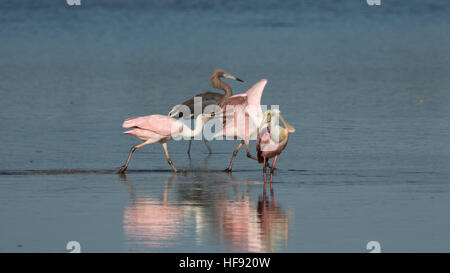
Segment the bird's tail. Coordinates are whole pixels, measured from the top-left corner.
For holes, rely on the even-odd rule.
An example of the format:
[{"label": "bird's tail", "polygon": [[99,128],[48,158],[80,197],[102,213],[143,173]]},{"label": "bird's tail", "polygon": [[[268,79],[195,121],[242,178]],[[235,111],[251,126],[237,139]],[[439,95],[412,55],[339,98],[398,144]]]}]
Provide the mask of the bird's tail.
[{"label": "bird's tail", "polygon": [[124,121],[122,125],[123,128],[130,128],[137,127],[137,123],[138,124],[141,117],[132,117],[134,118],[129,118]]},{"label": "bird's tail", "polygon": [[128,130],[123,132],[123,134],[135,135],[137,129],[136,128],[134,129]]}]

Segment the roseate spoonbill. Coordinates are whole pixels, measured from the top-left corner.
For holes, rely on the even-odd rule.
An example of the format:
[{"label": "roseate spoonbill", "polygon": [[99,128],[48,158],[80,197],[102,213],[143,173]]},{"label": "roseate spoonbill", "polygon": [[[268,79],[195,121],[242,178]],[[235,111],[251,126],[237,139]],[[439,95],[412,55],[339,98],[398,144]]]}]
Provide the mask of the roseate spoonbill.
[{"label": "roseate spoonbill", "polygon": [[[201,108],[202,114],[206,106],[212,105],[216,105],[221,108],[224,104],[227,98],[232,95],[232,90],[230,86],[226,83],[220,80],[220,78],[227,78],[242,82],[242,80],[232,75],[221,69],[215,69],[210,78],[211,83],[214,88],[221,89],[226,93],[222,94],[208,91],[203,93],[198,94],[191,98],[178,105],[174,106],[167,116],[174,118],[195,119],[199,113],[194,112],[195,107],[194,100],[195,97],[201,98]],[[190,111],[190,116],[183,116],[183,108],[185,109],[187,108],[182,106],[187,106]],[[211,149],[208,144],[206,138],[203,138],[205,144],[207,148],[209,153],[211,153]],[[192,142],[192,138],[189,142],[188,150],[187,152],[189,156]]]},{"label": "roseate spoonbill", "polygon": [[202,132],[203,126],[213,115],[201,114],[196,119],[195,129],[192,130],[180,121],[170,117],[162,115],[153,115],[131,118],[124,121],[122,125],[125,128],[134,128],[123,133],[132,135],[144,141],[144,142],[131,148],[126,163],[118,171],[118,173],[123,173],[127,168],[133,153],[137,149],[149,144],[159,142],[162,146],[169,164],[175,173],[177,170],[170,158],[167,148],[167,141],[177,137],[187,137],[191,138],[194,137]]},{"label": "roseate spoonbill", "polygon": [[263,116],[260,103],[262,94],[267,81],[266,79],[262,79],[250,88],[247,92],[229,97],[222,109],[222,113],[224,116],[224,121],[223,130],[216,134],[214,137],[221,136],[232,137],[236,139],[241,139],[241,141],[233,153],[229,166],[225,171],[231,172],[235,158],[244,143],[246,146],[247,157],[257,160],[258,159],[249,152],[249,139],[256,139],[257,133],[257,128],[261,123]]},{"label": "roseate spoonbill", "polygon": [[[256,145],[257,154],[259,163],[264,163],[263,172],[266,173],[267,162],[269,159],[274,157],[270,173],[272,174],[278,157],[285,148],[288,142],[289,134],[295,132],[295,128],[288,124],[284,119],[282,115],[278,109],[268,110],[264,113],[264,117],[260,127],[258,129],[258,136],[257,140]],[[279,126],[278,121],[281,121],[286,128]]]}]

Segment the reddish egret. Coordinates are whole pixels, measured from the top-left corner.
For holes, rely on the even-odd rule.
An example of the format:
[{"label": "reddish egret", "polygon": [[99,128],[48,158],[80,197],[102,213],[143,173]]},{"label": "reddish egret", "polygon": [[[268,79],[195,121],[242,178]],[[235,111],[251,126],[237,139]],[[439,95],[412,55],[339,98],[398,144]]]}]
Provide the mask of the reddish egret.
[{"label": "reddish egret", "polygon": [[[272,174],[278,157],[285,148],[288,142],[289,134],[295,132],[295,128],[290,125],[286,122],[278,109],[268,110],[264,113],[264,117],[261,125],[258,130],[258,136],[257,140],[256,145],[257,154],[259,163],[264,163],[263,171],[265,175],[267,164],[269,159],[274,157],[270,173]],[[282,122],[282,124],[287,128],[284,128],[278,125],[278,120]]]},{"label": "reddish egret", "polygon": [[228,98],[226,103],[223,108],[224,122],[223,130],[215,135],[215,137],[220,136],[232,137],[236,139],[241,139],[240,143],[233,153],[229,166],[225,171],[231,172],[235,158],[244,143],[246,146],[247,157],[257,160],[255,156],[251,155],[249,149],[249,139],[256,139],[257,133],[257,128],[261,123],[263,116],[260,103],[262,94],[267,81],[266,79],[262,79],[253,86],[245,93],[232,96]]},{"label": "reddish egret", "polygon": [[[220,80],[220,78],[227,78],[242,82],[242,80],[231,75],[225,71],[221,69],[215,69],[210,78],[211,83],[214,88],[223,90],[226,93],[222,94],[208,91],[200,94],[198,94],[182,103],[180,105],[174,106],[168,115],[173,118],[195,119],[200,113],[196,113],[194,110],[194,98],[197,97],[201,98],[202,103],[201,108],[202,113],[206,106],[212,105],[216,105],[221,108],[224,104],[227,98],[232,95],[232,90],[230,86],[226,83]],[[183,116],[183,109],[190,109],[190,116]],[[210,154],[211,150],[207,142],[206,138],[203,138],[205,144]],[[192,142],[192,138],[189,142],[188,150],[187,152],[189,156]]]},{"label": "reddish egret", "polygon": [[211,117],[211,115],[201,114],[196,119],[195,129],[192,130],[180,121],[164,115],[154,115],[131,118],[124,121],[122,125],[125,128],[134,128],[123,133],[132,135],[144,141],[144,142],[131,148],[126,163],[118,171],[118,173],[123,173],[127,168],[133,153],[137,149],[149,144],[159,142],[162,146],[169,164],[175,173],[177,170],[170,158],[167,148],[167,141],[177,137],[187,137],[191,138],[194,137],[202,132],[203,126]]}]

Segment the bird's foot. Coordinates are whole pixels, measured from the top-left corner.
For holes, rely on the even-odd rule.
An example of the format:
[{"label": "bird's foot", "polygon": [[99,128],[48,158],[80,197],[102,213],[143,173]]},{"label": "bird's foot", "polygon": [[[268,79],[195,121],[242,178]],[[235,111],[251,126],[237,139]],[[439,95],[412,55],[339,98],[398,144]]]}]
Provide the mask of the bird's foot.
[{"label": "bird's foot", "polygon": [[121,166],[116,172],[118,174],[123,174],[127,168],[127,166],[123,165],[125,166]]},{"label": "bird's foot", "polygon": [[226,172],[227,172],[231,173],[232,171],[232,169],[231,168],[227,168],[223,171]]}]

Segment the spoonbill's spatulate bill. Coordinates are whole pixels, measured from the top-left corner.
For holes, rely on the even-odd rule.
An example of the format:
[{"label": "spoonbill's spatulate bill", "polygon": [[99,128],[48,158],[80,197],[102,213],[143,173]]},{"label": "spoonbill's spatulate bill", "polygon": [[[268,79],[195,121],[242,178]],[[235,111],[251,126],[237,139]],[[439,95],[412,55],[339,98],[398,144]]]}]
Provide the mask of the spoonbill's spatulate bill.
[{"label": "spoonbill's spatulate bill", "polygon": [[[216,105],[221,108],[225,103],[228,97],[232,96],[232,90],[230,86],[226,83],[219,79],[224,78],[232,79],[238,81],[243,82],[242,80],[228,73],[224,70],[220,69],[216,69],[212,74],[210,78],[211,83],[213,88],[219,89],[224,91],[224,94],[213,92],[208,91],[203,93],[198,94],[191,98],[185,101],[178,105],[174,106],[168,115],[173,118],[195,119],[200,113],[196,113],[194,110],[195,102],[194,97],[201,98],[202,103],[201,108],[202,114],[207,106]],[[187,107],[190,112],[190,116],[185,116],[183,110]],[[206,138],[203,138],[205,144],[210,154],[211,150],[207,142]],[[190,155],[192,140],[190,140],[188,149],[187,153]]]},{"label": "spoonbill's spatulate bill", "polygon": [[131,148],[126,162],[118,171],[118,173],[123,173],[127,168],[133,154],[135,150],[149,144],[159,142],[162,146],[169,164],[172,168],[174,172],[178,171],[170,158],[167,147],[167,141],[180,136],[185,137],[192,138],[198,135],[202,132],[203,126],[211,117],[210,115],[202,114],[196,118],[195,130],[192,130],[180,121],[170,117],[162,115],[153,115],[131,118],[124,121],[122,126],[125,128],[133,128],[123,133],[132,135],[144,141],[144,142]]},{"label": "spoonbill's spatulate bill", "polygon": [[[261,125],[258,130],[258,136],[256,144],[256,147],[258,159],[259,162],[264,164],[263,170],[265,175],[268,161],[270,158],[274,158],[271,168],[270,172],[273,173],[277,159],[281,152],[286,148],[289,137],[289,133],[295,132],[295,128],[290,125],[286,122],[278,109],[273,110],[268,110],[264,113],[264,117]],[[278,125],[280,120],[285,127],[285,128]]]},{"label": "spoonbill's spatulate bill", "polygon": [[262,94],[267,81],[266,79],[262,79],[250,88],[247,92],[229,97],[226,103],[223,107],[222,110],[224,118],[223,130],[215,135],[215,137],[219,136],[223,136],[241,139],[240,143],[233,153],[229,166],[225,171],[231,172],[235,158],[238,152],[245,143],[246,147],[247,157],[257,160],[258,159],[249,152],[249,139],[256,139],[257,133],[257,128],[261,123],[263,116],[260,103]]}]

